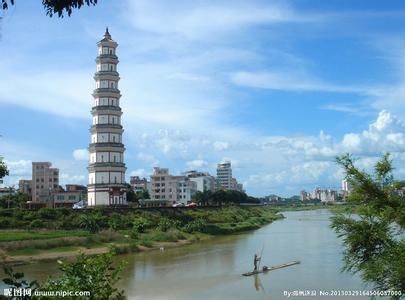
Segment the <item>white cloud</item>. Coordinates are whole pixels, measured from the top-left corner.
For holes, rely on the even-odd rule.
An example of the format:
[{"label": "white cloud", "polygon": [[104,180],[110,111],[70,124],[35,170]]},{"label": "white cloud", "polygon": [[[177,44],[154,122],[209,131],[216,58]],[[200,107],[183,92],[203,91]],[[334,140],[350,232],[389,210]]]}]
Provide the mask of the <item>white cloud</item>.
[{"label": "white cloud", "polygon": [[216,141],[213,143],[213,147],[215,151],[221,151],[225,150],[229,148],[229,144],[228,142]]},{"label": "white cloud", "polygon": [[62,173],[61,172],[60,177],[61,184],[86,184],[86,176],[84,175],[79,174],[73,175],[66,173]]},{"label": "white cloud", "polygon": [[147,176],[147,174],[145,170],[146,169],[140,168],[135,170],[134,170],[130,172],[130,176],[134,176],[145,177]]},{"label": "white cloud", "polygon": [[326,92],[347,93],[368,94],[372,93],[372,89],[367,87],[344,85],[337,85],[326,82],[310,74],[305,70],[288,70],[284,71],[241,71],[231,74],[231,81],[238,85],[247,87],[265,89],[289,91],[309,91]]},{"label": "white cloud", "polygon": [[11,161],[5,160],[5,162],[9,169],[10,176],[30,176],[32,172],[32,162],[29,160],[25,160]]},{"label": "white cloud", "polygon": [[350,152],[364,154],[376,154],[387,151],[392,152],[398,152],[405,151],[405,124],[403,123],[396,117],[384,110],[379,113],[377,120],[370,125],[369,128],[361,133],[349,133],[344,135],[342,142],[343,150]]},{"label": "white cloud", "polygon": [[87,149],[77,149],[73,151],[73,157],[75,160],[79,160],[86,161],[89,159],[89,154]]},{"label": "white cloud", "polygon": [[127,19],[137,28],[146,31],[162,35],[176,35],[190,39],[213,38],[226,32],[243,29],[243,27],[266,24],[289,22],[312,22],[318,19],[314,16],[306,17],[302,14],[295,13],[294,10],[285,3],[272,1],[265,4],[261,4],[256,1],[232,1],[231,3],[226,1],[217,1],[213,3],[204,2],[174,1],[169,2],[149,0],[132,0],[127,2],[129,7],[126,15]]},{"label": "white cloud", "polygon": [[202,159],[198,159],[194,160],[188,161],[186,163],[187,168],[190,169],[196,169],[204,167],[207,165],[207,162]]}]

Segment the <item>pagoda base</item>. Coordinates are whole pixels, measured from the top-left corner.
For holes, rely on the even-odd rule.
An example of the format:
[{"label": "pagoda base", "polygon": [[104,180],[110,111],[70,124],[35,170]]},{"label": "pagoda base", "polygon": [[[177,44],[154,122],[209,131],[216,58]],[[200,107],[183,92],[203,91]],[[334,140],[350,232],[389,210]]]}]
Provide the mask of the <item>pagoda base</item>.
[{"label": "pagoda base", "polygon": [[124,206],[128,205],[126,198],[126,187],[122,186],[122,187],[113,186],[115,187],[92,187],[88,186],[88,194],[87,205],[88,207],[101,206]]}]

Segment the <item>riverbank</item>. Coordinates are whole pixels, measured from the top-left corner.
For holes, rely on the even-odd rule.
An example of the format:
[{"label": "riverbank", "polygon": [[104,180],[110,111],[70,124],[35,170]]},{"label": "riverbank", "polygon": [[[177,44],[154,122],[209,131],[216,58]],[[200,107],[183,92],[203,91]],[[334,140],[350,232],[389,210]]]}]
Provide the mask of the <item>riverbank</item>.
[{"label": "riverbank", "polygon": [[[70,212],[62,218],[70,217],[72,222],[76,222],[82,230],[53,229],[49,228],[51,223],[43,217],[33,220],[28,220],[29,224],[36,223],[46,225],[38,229],[4,229],[0,231],[0,256],[2,262],[12,264],[23,264],[38,261],[54,260],[62,258],[68,259],[76,256],[81,253],[90,255],[104,253],[112,249],[119,254],[162,249],[181,246],[202,240],[209,239],[217,235],[227,235],[256,229],[283,217],[270,207],[227,207],[218,209],[197,210],[165,212],[154,211],[148,212],[132,212],[122,215],[115,214],[108,211],[99,210],[80,214],[76,212]],[[48,211],[44,212],[27,212],[42,216],[56,213]],[[9,215],[8,224],[18,224],[19,220],[14,219]],[[21,211],[15,214],[21,216]]]}]

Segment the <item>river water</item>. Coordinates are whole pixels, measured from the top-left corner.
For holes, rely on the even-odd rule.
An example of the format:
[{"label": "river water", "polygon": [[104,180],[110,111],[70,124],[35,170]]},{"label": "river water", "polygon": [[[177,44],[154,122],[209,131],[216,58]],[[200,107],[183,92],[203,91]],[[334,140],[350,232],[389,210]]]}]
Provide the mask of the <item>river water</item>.
[{"label": "river water", "polygon": [[[242,234],[222,237],[182,247],[120,256],[119,259],[129,262],[122,276],[119,287],[124,289],[128,299],[287,299],[284,293],[298,290],[316,291],[317,297],[290,297],[294,298],[329,299],[334,297],[319,296],[319,291],[348,290],[364,290],[365,286],[358,276],[341,272],[343,247],[333,231],[329,228],[331,213],[327,210],[284,212],[285,219],[277,221],[258,230]],[[262,265],[272,266],[299,259],[301,264],[255,276],[243,277],[242,273],[253,270],[253,253],[261,253],[263,248]],[[46,262],[16,268],[23,270],[29,278],[44,279],[48,275],[57,272],[56,263]],[[335,297],[347,299],[359,299],[359,297]]]}]

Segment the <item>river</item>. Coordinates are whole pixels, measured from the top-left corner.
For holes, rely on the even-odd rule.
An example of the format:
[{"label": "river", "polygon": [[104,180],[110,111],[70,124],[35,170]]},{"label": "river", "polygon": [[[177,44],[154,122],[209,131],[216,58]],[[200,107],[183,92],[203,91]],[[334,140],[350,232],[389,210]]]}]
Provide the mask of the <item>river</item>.
[{"label": "river", "polygon": [[[277,221],[258,230],[242,234],[215,238],[211,240],[177,248],[124,255],[118,258],[128,261],[128,265],[122,274],[122,279],[119,283],[119,287],[124,289],[128,299],[288,299],[284,295],[284,291],[307,290],[317,292],[317,296],[303,298],[318,299],[330,299],[331,297],[320,296],[318,291],[347,290],[364,290],[365,286],[359,277],[341,272],[343,247],[333,231],[329,228],[331,213],[327,210],[283,212],[285,219]],[[262,265],[268,266],[281,264],[294,260],[300,260],[301,264],[255,276],[244,277],[240,274],[252,270],[254,253],[260,253],[263,248]],[[24,271],[28,278],[44,279],[49,274],[55,274],[57,270],[56,263],[46,262],[15,268]],[[355,297],[338,297],[346,299],[360,299]],[[360,297],[365,300],[369,297]]]}]

